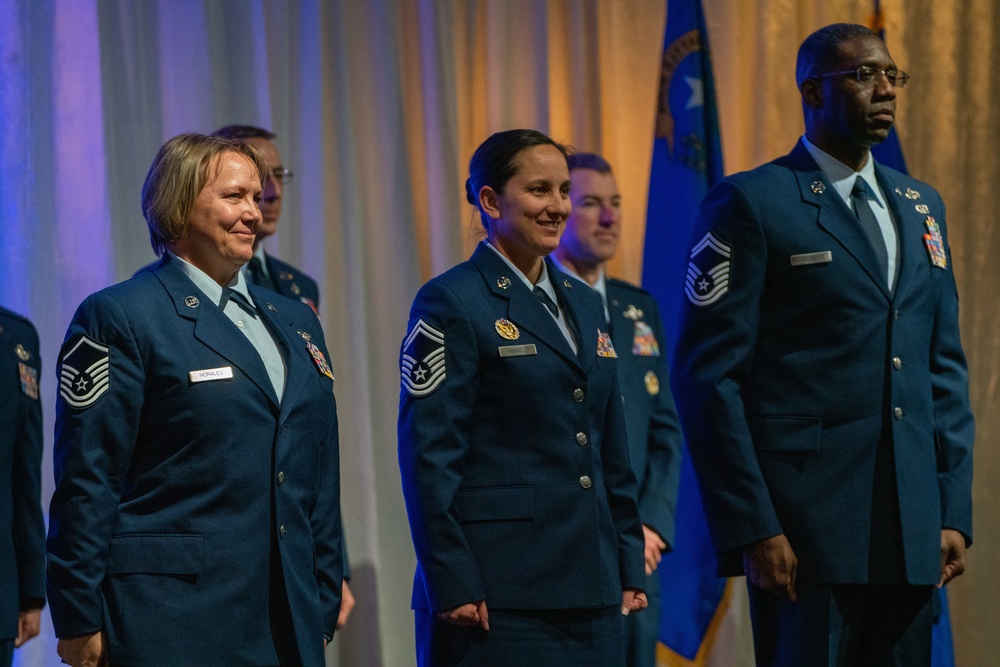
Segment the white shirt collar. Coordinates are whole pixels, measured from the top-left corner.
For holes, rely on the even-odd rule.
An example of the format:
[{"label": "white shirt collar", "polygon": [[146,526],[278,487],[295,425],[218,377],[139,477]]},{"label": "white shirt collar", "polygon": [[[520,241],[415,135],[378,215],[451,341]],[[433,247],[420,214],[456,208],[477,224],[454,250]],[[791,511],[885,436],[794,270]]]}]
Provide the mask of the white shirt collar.
[{"label": "white shirt collar", "polygon": [[[168,250],[167,252],[173,260],[177,261],[181,269],[185,274],[205,295],[210,300],[217,305],[221,302],[222,294],[222,287],[202,270]],[[249,294],[246,281],[241,271],[236,271],[234,277],[227,286],[228,288],[244,297],[251,304],[255,304]]]},{"label": "white shirt collar", "polygon": [[871,198],[878,206],[885,208],[882,193],[877,180],[874,167],[874,158],[870,152],[864,166],[856,172],[842,162],[811,143],[804,134],[802,140],[804,145],[817,164],[830,181],[835,190],[844,200],[849,205],[856,178],[860,177],[864,179],[872,194]]}]

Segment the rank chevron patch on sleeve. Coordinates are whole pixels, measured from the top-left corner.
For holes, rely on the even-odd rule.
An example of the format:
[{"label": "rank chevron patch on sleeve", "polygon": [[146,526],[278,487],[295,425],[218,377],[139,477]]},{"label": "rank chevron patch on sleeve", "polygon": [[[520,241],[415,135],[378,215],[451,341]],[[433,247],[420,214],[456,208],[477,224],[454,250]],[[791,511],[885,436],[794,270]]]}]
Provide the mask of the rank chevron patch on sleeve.
[{"label": "rank chevron patch on sleeve", "polygon": [[444,333],[433,328],[419,318],[404,340],[401,358],[401,383],[409,394],[418,398],[432,394],[446,380]]}]

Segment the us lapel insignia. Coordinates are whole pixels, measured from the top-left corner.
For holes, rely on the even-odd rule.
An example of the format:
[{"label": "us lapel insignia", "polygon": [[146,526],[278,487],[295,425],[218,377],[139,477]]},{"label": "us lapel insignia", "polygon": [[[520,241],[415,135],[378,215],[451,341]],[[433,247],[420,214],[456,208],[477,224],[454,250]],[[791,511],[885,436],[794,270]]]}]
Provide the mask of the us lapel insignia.
[{"label": "us lapel insignia", "polygon": [[402,385],[411,396],[420,398],[430,395],[440,387],[446,379],[444,333],[425,323],[422,319],[418,319],[409,332],[403,342],[400,361]]},{"label": "us lapel insignia", "polygon": [[653,396],[657,395],[660,390],[659,380],[656,374],[651,370],[645,374],[644,379],[646,389],[648,393]]},{"label": "us lapel insignia", "polygon": [[633,304],[629,304],[626,310],[622,313],[624,317],[633,321],[639,321],[643,316],[643,311],[636,308]]},{"label": "us lapel insignia", "polygon": [[928,231],[923,237],[930,261],[933,266],[943,269],[947,269],[947,257],[939,227],[935,220],[932,216],[926,216],[925,225]]},{"label": "us lapel insignia", "polygon": [[521,334],[515,324],[506,319],[502,318],[496,321],[495,328],[499,335],[506,340],[517,340]]},{"label": "us lapel insignia", "polygon": [[28,361],[31,357],[30,353],[25,349],[21,343],[17,343],[15,347],[15,353],[19,360],[23,362]]},{"label": "us lapel insignia", "polygon": [[904,195],[907,199],[915,200],[920,198],[921,196],[919,192],[910,188],[906,188]]},{"label": "us lapel insignia", "polygon": [[658,343],[652,330],[649,325],[642,321],[636,321],[634,327],[634,331],[632,351],[632,355],[639,356],[658,357],[660,354]]},{"label": "us lapel insignia", "polygon": [[295,296],[299,296],[301,294],[301,290],[299,286],[295,283],[292,283],[291,287],[290,285],[290,290]]},{"label": "us lapel insignia", "polygon": [[306,346],[317,368],[321,374],[326,376],[335,382],[335,379],[322,351],[314,344],[308,340],[306,342]]},{"label": "us lapel insignia", "polygon": [[505,290],[509,288],[511,282],[509,278],[505,276],[501,276],[497,281],[497,286],[501,289]]},{"label": "us lapel insignia", "polygon": [[270,302],[266,302],[266,307],[272,312],[276,313],[277,309]]},{"label": "us lapel insignia", "polygon": [[185,305],[191,308],[195,308],[199,306],[200,302],[198,298],[194,296],[186,296],[184,300]]},{"label": "us lapel insignia", "polygon": [[573,289],[573,285],[572,284],[568,279],[564,279],[563,284],[567,289],[571,290]]},{"label": "us lapel insignia", "polygon": [[924,204],[915,204],[915,210],[919,213],[925,215],[929,214],[929,207]]},{"label": "us lapel insignia", "polygon": [[812,183],[810,187],[811,191],[815,194],[820,194],[824,193],[826,188],[825,184],[821,181],[817,180]]},{"label": "us lapel insignia", "polygon": [[38,373],[37,369],[27,365],[27,364],[19,362],[19,372],[22,392],[30,398],[35,400],[39,400],[39,392]]},{"label": "us lapel insignia", "polygon": [[597,356],[608,358],[617,358],[617,355],[615,351],[609,334],[605,333],[598,329]]}]

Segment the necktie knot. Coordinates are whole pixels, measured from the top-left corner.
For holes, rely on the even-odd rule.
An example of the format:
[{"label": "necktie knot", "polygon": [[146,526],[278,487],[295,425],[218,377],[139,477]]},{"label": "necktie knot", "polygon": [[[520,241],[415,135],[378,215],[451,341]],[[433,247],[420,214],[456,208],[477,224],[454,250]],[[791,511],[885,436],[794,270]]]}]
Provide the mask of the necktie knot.
[{"label": "necktie knot", "polygon": [[251,259],[247,265],[250,281],[259,286],[264,287],[273,291],[278,291],[274,282],[265,270],[261,258],[255,255]]},{"label": "necktie knot", "polygon": [[558,308],[556,304],[542,288],[538,286],[534,286],[533,292],[538,299],[549,311],[553,317],[558,317]]}]

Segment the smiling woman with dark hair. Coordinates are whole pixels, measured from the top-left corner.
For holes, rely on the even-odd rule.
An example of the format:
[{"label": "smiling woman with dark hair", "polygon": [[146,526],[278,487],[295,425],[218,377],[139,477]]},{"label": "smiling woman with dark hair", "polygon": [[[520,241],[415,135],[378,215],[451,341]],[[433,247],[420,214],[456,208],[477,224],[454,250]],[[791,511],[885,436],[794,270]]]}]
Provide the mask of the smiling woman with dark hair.
[{"label": "smiling woman with dark hair", "polygon": [[599,297],[583,284],[558,271],[545,257],[557,247],[570,207],[566,149],[533,129],[495,133],[473,154],[466,190],[468,201],[478,208],[488,237],[468,260],[426,284],[415,298],[402,348],[399,453],[404,493],[418,562],[413,594],[420,666],[623,665],[621,615],[645,608],[643,538],[636,500],[636,481],[629,465],[616,363]]}]

